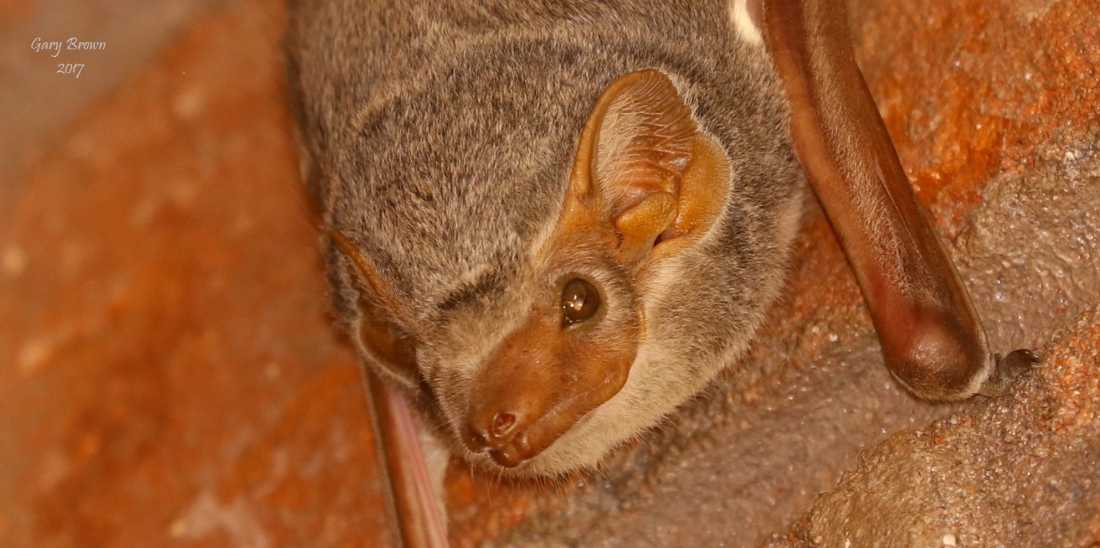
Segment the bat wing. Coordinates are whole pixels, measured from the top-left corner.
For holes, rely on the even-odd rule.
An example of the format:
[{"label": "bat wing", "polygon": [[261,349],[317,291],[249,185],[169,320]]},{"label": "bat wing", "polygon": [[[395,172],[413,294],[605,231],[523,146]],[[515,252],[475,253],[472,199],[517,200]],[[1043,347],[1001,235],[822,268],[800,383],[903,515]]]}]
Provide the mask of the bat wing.
[{"label": "bat wing", "polygon": [[852,53],[843,0],[761,0],[748,8],[761,28],[791,106],[790,133],[794,150],[837,235],[855,273],[877,331],[887,367],[896,378],[918,396],[935,400],[954,400],[974,395],[992,372],[995,360],[989,351],[986,336],[969,296],[939,237],[914,194]]},{"label": "bat wing", "polygon": [[397,545],[406,548],[446,548],[448,544],[444,522],[433,492],[425,460],[408,405],[400,392],[367,368],[363,368],[379,461],[382,465],[381,476],[385,482],[384,491],[394,535],[400,540]]}]

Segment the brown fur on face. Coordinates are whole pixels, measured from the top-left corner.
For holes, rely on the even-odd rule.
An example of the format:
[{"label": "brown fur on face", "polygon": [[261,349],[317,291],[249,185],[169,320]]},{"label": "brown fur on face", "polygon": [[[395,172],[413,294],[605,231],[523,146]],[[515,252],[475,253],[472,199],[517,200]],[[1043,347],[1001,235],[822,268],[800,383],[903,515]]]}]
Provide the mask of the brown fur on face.
[{"label": "brown fur on face", "polygon": [[[491,363],[528,351],[559,361],[548,375],[566,385],[568,366],[587,356],[632,356],[623,386],[594,409],[570,408],[566,431],[509,473],[547,475],[597,464],[612,448],[650,426],[704,386],[743,351],[779,285],[800,197],[801,178],[786,141],[784,107],[763,49],[739,38],[725,2],[638,1],[529,3],[511,1],[384,4],[357,0],[301,0],[293,5],[288,43],[290,76],[310,184],[321,205],[325,223],[346,236],[403,308],[392,320],[415,344],[416,375],[406,389],[438,438],[475,463],[504,472],[487,454],[468,450],[463,438],[471,411],[488,399],[508,396],[507,383],[486,389]],[[604,243],[581,246],[583,230],[558,232],[568,214],[581,136],[600,95],[624,75],[651,69],[666,77],[696,133],[672,152],[696,158],[670,187],[662,177],[614,193],[599,218],[619,249],[609,253]],[[565,278],[575,274],[598,283],[608,311],[636,310],[637,328],[626,315],[608,334],[569,344],[549,325]],[[358,304],[363,289],[333,243],[326,243],[338,313],[349,327],[373,314]],[[551,394],[543,405],[548,410],[582,391],[561,389],[567,399]],[[599,385],[596,365],[583,365],[584,386]],[[511,374],[520,385],[524,372],[517,364]],[[368,353],[365,366],[380,367]]]}]

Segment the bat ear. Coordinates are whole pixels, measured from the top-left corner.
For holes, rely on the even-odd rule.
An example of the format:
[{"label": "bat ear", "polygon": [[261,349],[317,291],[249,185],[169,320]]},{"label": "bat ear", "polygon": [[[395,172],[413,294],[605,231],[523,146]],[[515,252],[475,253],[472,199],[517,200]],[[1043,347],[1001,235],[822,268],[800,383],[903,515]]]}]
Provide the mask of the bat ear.
[{"label": "bat ear", "polygon": [[593,221],[610,224],[618,234],[617,260],[632,270],[639,268],[658,249],[660,255],[700,236],[722,212],[730,183],[729,159],[715,139],[699,130],[683,98],[666,75],[656,70],[643,70],[620,77],[606,88],[591,111],[581,136],[569,187],[566,212],[581,208],[594,212]]},{"label": "bat ear", "polygon": [[367,355],[373,357],[382,370],[395,380],[407,386],[415,386],[417,367],[415,357],[415,340],[393,320],[394,313],[402,308],[386,282],[379,277],[370,261],[360,253],[357,247],[338,230],[332,229],[329,234],[334,243],[350,261],[355,271],[353,276],[359,295],[357,302],[359,318],[356,328],[358,341]]}]

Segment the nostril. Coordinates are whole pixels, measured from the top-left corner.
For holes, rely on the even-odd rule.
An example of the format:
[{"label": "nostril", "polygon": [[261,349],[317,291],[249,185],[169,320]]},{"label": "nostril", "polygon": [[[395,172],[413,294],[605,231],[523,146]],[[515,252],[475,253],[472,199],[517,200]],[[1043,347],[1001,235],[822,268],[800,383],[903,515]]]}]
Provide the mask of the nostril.
[{"label": "nostril", "polygon": [[483,449],[489,447],[489,440],[487,435],[483,432],[477,429],[471,429],[469,433],[471,444],[469,444],[472,449]]},{"label": "nostril", "polygon": [[512,439],[520,429],[521,417],[515,412],[504,411],[491,414],[487,413],[481,414],[479,418],[474,418],[469,421],[466,432],[467,445],[472,451],[477,452],[488,450],[499,450],[510,443]]},{"label": "nostril", "polygon": [[506,436],[512,429],[516,422],[516,418],[514,414],[510,413],[498,413],[493,417],[490,433],[493,437],[498,438]]}]

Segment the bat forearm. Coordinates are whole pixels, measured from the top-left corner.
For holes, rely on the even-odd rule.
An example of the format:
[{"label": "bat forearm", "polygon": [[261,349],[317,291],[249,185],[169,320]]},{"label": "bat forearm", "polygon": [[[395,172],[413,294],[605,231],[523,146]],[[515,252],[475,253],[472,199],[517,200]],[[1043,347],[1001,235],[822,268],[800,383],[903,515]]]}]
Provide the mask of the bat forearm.
[{"label": "bat forearm", "polygon": [[396,536],[401,548],[446,548],[448,544],[444,523],[434,495],[424,456],[421,450],[417,431],[413,423],[410,410],[402,395],[368,368],[363,368],[379,460],[385,468],[381,475],[385,484],[385,495],[391,523],[397,524]]},{"label": "bat forearm", "polygon": [[843,3],[820,0],[766,0],[763,6],[763,24],[773,58],[791,104],[791,136],[794,149],[850,261],[882,343],[885,360],[892,373],[918,395],[932,399],[956,399],[974,394],[988,375],[993,362],[980,321],[942,243],[912,191],[896,153],[852,54]]}]

